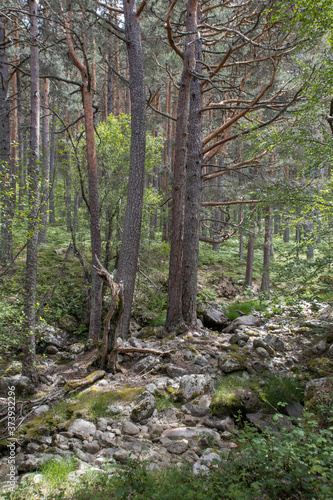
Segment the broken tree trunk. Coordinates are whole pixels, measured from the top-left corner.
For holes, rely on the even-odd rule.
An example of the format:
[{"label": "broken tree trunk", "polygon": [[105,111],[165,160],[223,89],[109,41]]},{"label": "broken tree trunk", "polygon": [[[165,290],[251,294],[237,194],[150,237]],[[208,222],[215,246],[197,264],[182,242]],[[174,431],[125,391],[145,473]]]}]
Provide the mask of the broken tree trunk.
[{"label": "broken tree trunk", "polygon": [[98,267],[94,266],[99,276],[103,279],[105,279],[111,290],[111,304],[108,312],[103,322],[104,328],[104,333],[100,355],[98,360],[98,364],[100,368],[112,373],[115,373],[117,368],[117,357],[118,351],[116,347],[117,341],[117,334],[123,312],[124,305],[123,294],[123,284],[114,282],[113,277],[102,265],[97,256],[95,255],[96,260],[98,264]]}]

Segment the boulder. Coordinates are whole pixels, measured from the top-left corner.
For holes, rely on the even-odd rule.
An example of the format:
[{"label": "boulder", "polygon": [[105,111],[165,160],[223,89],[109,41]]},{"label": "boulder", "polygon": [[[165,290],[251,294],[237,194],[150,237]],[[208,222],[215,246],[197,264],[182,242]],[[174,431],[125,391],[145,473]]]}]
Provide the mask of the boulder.
[{"label": "boulder", "polygon": [[326,340],[320,340],[320,341],[314,344],[311,349],[312,353],[319,355],[323,354],[326,350],[327,348],[327,344]]},{"label": "boulder", "polygon": [[213,382],[211,376],[206,374],[192,374],[181,377],[178,396],[182,399],[187,401],[196,398],[212,389]]},{"label": "boulder", "polygon": [[166,372],[168,376],[172,378],[181,377],[187,374],[187,371],[183,368],[177,365],[172,364],[168,364],[166,367]]},{"label": "boulder", "polygon": [[60,328],[70,333],[75,331],[78,327],[78,323],[76,319],[72,316],[67,314],[63,316],[58,321]]},{"label": "boulder", "polygon": [[8,397],[9,388],[15,386],[15,397],[26,397],[34,393],[35,389],[34,385],[28,377],[20,375],[16,375],[9,377],[3,377],[0,381],[0,397]]},{"label": "boulder", "polygon": [[249,388],[245,387],[231,387],[227,390],[223,391],[217,391],[213,396],[211,406],[212,414],[219,416],[231,415],[237,417],[239,412],[251,411],[252,412],[258,410],[260,407],[260,400],[257,393]]},{"label": "boulder", "polygon": [[96,427],[94,423],[81,419],[77,419],[72,422],[68,428],[68,432],[72,433],[72,434],[80,439],[89,439],[90,436],[94,436],[94,435],[96,431]]},{"label": "boulder", "polygon": [[158,371],[160,368],[161,364],[160,360],[156,357],[152,356],[147,356],[139,361],[133,366],[133,370],[135,373],[139,373],[148,371],[153,370]]},{"label": "boulder", "polygon": [[180,454],[184,453],[187,449],[188,448],[188,444],[187,440],[181,440],[177,441],[169,441],[171,442],[166,444],[166,448],[170,454]]},{"label": "boulder", "polygon": [[223,418],[215,417],[217,416],[208,415],[202,422],[205,426],[217,429],[220,431],[225,432],[233,432],[235,429],[235,424],[232,418],[228,417],[228,416]]},{"label": "boulder", "polygon": [[314,358],[307,364],[309,372],[317,377],[315,378],[326,377],[330,375],[333,375],[333,362],[331,359],[324,357],[320,358]]},{"label": "boulder", "polygon": [[261,321],[258,317],[251,315],[246,315],[237,318],[231,322],[232,323],[225,328],[224,328],[223,332],[226,333],[231,333],[241,326],[254,327],[260,326],[261,325]]},{"label": "boulder", "polygon": [[212,468],[216,468],[219,467],[219,461],[220,463],[222,459],[221,457],[215,450],[211,449],[207,449],[202,455],[200,459],[194,464],[193,468],[193,472],[195,475],[202,474],[208,474]]},{"label": "boulder", "polygon": [[45,323],[42,323],[36,327],[36,341],[38,344],[51,345],[55,345],[58,349],[62,350],[66,348],[69,342],[69,337],[67,332],[58,328],[55,328]]},{"label": "boulder", "polygon": [[188,410],[191,414],[192,415],[196,417],[203,417],[208,414],[210,413],[210,409],[211,397],[208,395],[204,395],[200,397],[185,405]]},{"label": "boulder", "polygon": [[245,370],[247,366],[247,356],[245,352],[240,350],[238,351],[223,353],[219,356],[218,361],[218,365],[221,370],[225,373],[232,373],[232,372]]},{"label": "boulder", "polygon": [[136,425],[129,421],[124,421],[122,427],[122,432],[123,434],[132,435],[136,435],[140,433],[140,428]]},{"label": "boulder", "polygon": [[261,412],[252,413],[246,414],[248,421],[262,431],[267,431],[269,430],[273,432],[281,432],[285,428],[289,430],[291,429],[291,424],[290,420],[286,417],[279,415],[279,418],[277,420],[273,418],[274,415]]},{"label": "boulder", "polygon": [[285,351],[285,346],[283,340],[276,335],[275,335],[271,333],[264,337],[264,342],[273,348],[275,351],[284,353],[283,352]]},{"label": "boulder", "polygon": [[217,306],[211,306],[204,307],[202,317],[204,326],[216,330],[222,330],[225,326],[227,324],[228,320],[226,316],[222,310]]},{"label": "boulder", "polygon": [[318,319],[322,321],[327,321],[331,322],[333,319],[333,308],[330,304],[323,309],[323,311],[318,315]]},{"label": "boulder", "polygon": [[6,376],[9,377],[21,374],[22,370],[22,362],[18,361],[12,361],[5,371]]},{"label": "boulder", "polygon": [[153,394],[146,391],[140,395],[138,399],[138,403],[132,411],[131,415],[131,419],[135,422],[140,422],[150,417],[153,413],[156,407],[156,400]]}]

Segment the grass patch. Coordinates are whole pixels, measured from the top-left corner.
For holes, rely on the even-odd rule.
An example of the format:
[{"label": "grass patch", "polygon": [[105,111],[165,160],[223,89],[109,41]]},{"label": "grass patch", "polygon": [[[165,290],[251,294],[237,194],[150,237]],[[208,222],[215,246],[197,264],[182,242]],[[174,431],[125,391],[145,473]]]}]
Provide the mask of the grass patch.
[{"label": "grass patch", "polygon": [[253,409],[260,404],[260,406],[265,406],[269,409],[280,410],[285,406],[297,402],[303,402],[304,398],[304,388],[296,377],[285,375],[268,374],[263,379],[255,378],[249,379],[238,376],[232,375],[227,376],[220,379],[212,396],[211,409],[214,414],[231,413],[236,416],[238,412],[244,409],[244,399],[245,397],[247,410],[252,403]]},{"label": "grass patch", "polygon": [[52,459],[45,462],[41,467],[41,472],[45,477],[45,481],[49,490],[52,491],[57,488],[63,485],[66,480],[68,474],[76,469],[75,463],[73,457],[69,458],[65,458],[61,460]]},{"label": "grass patch", "polygon": [[86,409],[89,417],[95,419],[105,416],[108,412],[108,406],[113,403],[122,402],[129,402],[135,400],[144,389],[140,388],[126,388],[118,391],[108,392],[98,392],[94,390],[85,391],[77,396],[78,401],[77,405]]},{"label": "grass patch", "polygon": [[229,304],[225,312],[229,320],[231,321],[242,315],[247,315],[252,313],[255,311],[259,311],[264,312],[267,308],[267,302],[259,299],[252,299],[242,302],[236,302]]}]

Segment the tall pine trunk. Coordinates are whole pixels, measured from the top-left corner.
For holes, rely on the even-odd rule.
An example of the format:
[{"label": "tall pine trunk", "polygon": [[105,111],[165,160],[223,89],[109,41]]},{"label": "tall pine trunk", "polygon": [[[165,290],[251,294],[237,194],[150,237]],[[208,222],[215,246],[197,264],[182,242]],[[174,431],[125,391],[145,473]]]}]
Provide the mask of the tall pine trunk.
[{"label": "tall pine trunk", "polygon": [[36,383],[38,379],[36,362],[35,341],[36,311],[37,258],[38,254],[38,221],[39,199],[39,167],[40,119],[39,73],[38,23],[38,0],[29,0],[30,27],[31,43],[30,49],[31,101],[30,143],[29,160],[29,191],[28,196],[29,202],[28,225],[28,238],[26,264],[24,313],[23,339],[22,340],[24,355],[22,365],[22,374],[27,376]]},{"label": "tall pine trunk", "polygon": [[[197,281],[199,250],[200,215],[202,192],[202,123],[201,115],[202,101],[202,87],[200,78],[193,77],[191,82],[190,91],[190,103],[188,137],[187,147],[188,151],[187,159],[186,180],[185,213],[183,254],[182,271],[183,284],[182,291],[182,308],[183,318],[188,326],[196,326],[197,322],[196,300],[197,298]],[[201,73],[202,48],[201,40],[199,37],[196,41],[196,66],[195,70],[197,74]],[[199,8],[198,8],[197,23],[200,23]]]},{"label": "tall pine trunk", "polygon": [[244,288],[246,287],[250,287],[252,286],[253,274],[253,266],[254,254],[255,232],[255,225],[256,224],[252,223],[248,240],[247,253],[246,267],[246,271],[244,283]]},{"label": "tall pine trunk", "polygon": [[98,191],[98,178],[97,159],[95,141],[93,105],[93,95],[92,82],[90,81],[88,69],[79,59],[75,51],[73,40],[71,34],[70,22],[68,18],[65,21],[65,33],[70,57],[74,64],[80,70],[82,81],[82,99],[85,123],[86,141],[86,147],[88,174],[89,205],[90,219],[90,228],[92,259],[91,280],[91,293],[90,310],[89,333],[89,338],[97,340],[100,339],[101,327],[102,303],[102,285],[101,280],[94,266],[96,262],[95,255],[101,262],[101,241],[100,218],[100,211]]},{"label": "tall pine trunk", "polygon": [[8,97],[8,65],[5,44],[6,39],[5,34],[5,26],[0,23],[0,193],[2,202],[0,206],[1,210],[0,215],[1,232],[0,241],[0,263],[5,265],[12,260],[12,207],[13,201],[10,162],[10,109]]},{"label": "tall pine trunk", "polygon": [[130,317],[133,300],[139,252],[145,172],[146,128],[146,110],[143,54],[139,21],[136,13],[135,0],[123,0],[125,20],[125,28],[129,69],[131,109],[131,133],[130,166],[127,196],[127,202],[122,241],[116,278],[118,283],[123,282],[124,288],[124,308],[119,328],[122,337],[127,338],[129,331]]},{"label": "tall pine trunk", "polygon": [[183,250],[184,228],[185,190],[186,180],[186,143],[188,120],[188,111],[190,94],[191,72],[195,67],[195,46],[193,42],[195,36],[197,24],[196,25],[197,0],[188,0],[187,4],[186,25],[187,36],[186,37],[186,46],[183,56],[183,69],[179,88],[175,143],[174,174],[172,196],[173,203],[172,212],[172,229],[169,270],[168,293],[167,313],[165,326],[167,331],[178,329],[183,326],[182,295]]},{"label": "tall pine trunk", "polygon": [[265,216],[265,231],[264,240],[263,263],[263,270],[261,286],[261,291],[269,291],[270,279],[270,263],[271,255],[272,233],[272,219],[271,212],[273,211],[269,207]]},{"label": "tall pine trunk", "polygon": [[38,240],[39,244],[47,242],[47,212],[49,193],[50,165],[50,112],[49,105],[50,101],[49,97],[50,85],[49,79],[45,78],[43,81],[43,87],[42,104],[43,108],[42,115],[42,186],[41,190],[42,200],[40,211],[41,211],[41,225]]}]

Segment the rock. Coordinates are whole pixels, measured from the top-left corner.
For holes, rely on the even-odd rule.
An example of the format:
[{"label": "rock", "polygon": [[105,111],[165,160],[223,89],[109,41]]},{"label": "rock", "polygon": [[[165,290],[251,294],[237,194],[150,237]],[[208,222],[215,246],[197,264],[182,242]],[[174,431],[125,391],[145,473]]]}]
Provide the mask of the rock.
[{"label": "rock", "polygon": [[304,409],[302,405],[298,402],[295,403],[291,404],[290,404],[285,407],[284,410],[288,416],[293,418],[296,419],[301,419],[303,416],[303,411]]},{"label": "rock", "polygon": [[216,330],[222,330],[228,322],[227,318],[221,309],[217,306],[212,306],[204,308],[202,317],[204,326]]},{"label": "rock", "polygon": [[235,429],[235,424],[232,418],[228,417],[223,418],[219,418],[215,416],[209,415],[204,419],[202,423],[206,426],[218,429],[220,431],[225,432],[225,431],[229,432],[233,432]]},{"label": "rock", "polygon": [[263,358],[266,359],[270,357],[269,354],[265,348],[261,347],[257,347],[255,350],[256,353]]},{"label": "rock", "polygon": [[97,419],[97,429],[103,432],[107,430],[108,422],[105,418],[102,417]]},{"label": "rock", "polygon": [[178,393],[181,398],[185,400],[189,400],[197,397],[207,392],[211,389],[213,384],[212,380],[211,375],[195,374],[183,376],[180,380],[179,393]]},{"label": "rock", "polygon": [[276,335],[275,335],[271,333],[264,337],[264,342],[269,345],[276,351],[281,352],[283,353],[285,350],[285,346],[283,340]]},{"label": "rock", "polygon": [[116,441],[115,440],[115,435],[113,432],[107,431],[105,432],[97,431],[94,437],[96,438],[101,447],[104,447],[115,446]]},{"label": "rock", "polygon": [[314,379],[307,383],[305,390],[305,408],[312,413],[316,414],[318,419],[322,425],[327,427],[330,425],[329,414],[325,417],[322,410],[323,404],[330,405],[332,401],[333,387],[333,381],[331,377],[321,377],[323,378]]},{"label": "rock", "polygon": [[[269,345],[261,339],[259,338],[255,338],[253,341],[253,348],[256,349],[260,348],[265,349],[270,356],[274,357],[276,353],[275,352],[272,346]],[[263,357],[267,357],[265,355],[261,354]]]},{"label": "rock", "polygon": [[168,429],[164,431],[161,437],[161,441],[164,440],[178,441],[185,440],[189,442],[193,440],[198,441],[202,440],[206,441],[206,440],[214,442],[215,445],[219,446],[222,442],[218,433],[208,428],[202,426],[190,427],[192,428],[181,427]]},{"label": "rock", "polygon": [[28,377],[20,375],[16,375],[9,377],[3,377],[0,381],[0,397],[8,397],[9,388],[15,387],[14,393],[16,397],[26,397],[34,393],[35,389],[34,385]]},{"label": "rock", "polygon": [[83,445],[83,449],[87,452],[92,455],[94,455],[100,451],[100,446],[97,441],[94,440],[94,441],[86,443]]},{"label": "rock", "polygon": [[153,413],[156,407],[156,400],[154,396],[146,391],[140,395],[138,401],[138,405],[133,408],[131,415],[131,419],[135,422],[140,422],[150,417]]},{"label": "rock", "polygon": [[152,356],[147,356],[139,361],[133,366],[133,370],[135,373],[139,373],[153,370],[158,371],[160,368],[161,364],[160,360],[156,357]]},{"label": "rock", "polygon": [[247,316],[242,316],[232,321],[230,325],[225,328],[224,328],[223,332],[225,333],[229,333],[233,332],[238,328],[241,326],[245,326],[252,327],[260,326],[261,322],[260,318],[257,317],[252,315],[245,315]]},{"label": "rock", "polygon": [[200,459],[194,464],[193,468],[193,472],[195,475],[202,474],[208,474],[211,468],[216,468],[218,467],[218,463],[222,460],[221,456],[211,449],[207,449],[202,455]]},{"label": "rock", "polygon": [[318,319],[322,321],[330,321],[330,323],[333,319],[333,307],[329,305],[324,308],[324,310],[318,315]]},{"label": "rock", "polygon": [[45,353],[48,355],[55,355],[59,352],[57,347],[53,345],[48,345],[45,350]]},{"label": "rock", "polygon": [[123,464],[124,464],[128,461],[129,457],[129,453],[127,450],[121,449],[120,450],[116,450],[113,454],[113,458],[117,461]]},{"label": "rock", "polygon": [[84,452],[79,448],[78,447],[75,451],[77,457],[84,462],[91,464],[94,462],[94,456],[91,454],[87,452],[86,453]]},{"label": "rock", "polygon": [[246,414],[246,418],[254,425],[262,431],[265,431],[269,430],[273,432],[281,432],[285,428],[290,430],[291,426],[290,420],[280,415],[278,421],[275,421],[272,414],[268,414],[261,412],[252,413]]},{"label": "rock", "polygon": [[78,327],[78,323],[76,319],[72,316],[67,314],[63,316],[58,321],[60,328],[70,333],[75,331]]},{"label": "rock", "polygon": [[76,344],[72,344],[69,348],[69,351],[73,354],[81,354],[84,350],[85,345],[82,343],[74,343]]},{"label": "rock", "polygon": [[64,349],[68,344],[69,338],[68,333],[62,330],[53,327],[44,323],[42,323],[36,327],[36,342],[44,344],[50,344],[55,346],[59,349]]},{"label": "rock", "polygon": [[204,356],[200,355],[198,355],[195,359],[195,364],[202,367],[207,366],[208,362],[206,358]]},{"label": "rock", "polygon": [[171,441],[168,445],[167,443],[166,447],[169,453],[174,454],[179,454],[183,453],[187,450],[188,446],[188,442],[185,440],[181,440],[179,441]]},{"label": "rock", "polygon": [[140,428],[131,422],[129,421],[124,421],[122,427],[122,433],[125,434],[131,435],[135,435],[140,433]]},{"label": "rock", "polygon": [[165,327],[144,327],[138,332],[137,337],[139,339],[149,340],[155,337],[159,338],[163,338],[165,333],[164,328]]},{"label": "rock", "polygon": [[326,350],[327,349],[327,345],[326,340],[321,340],[312,347],[311,350],[314,354],[320,355],[324,353]]},{"label": "rock", "polygon": [[41,415],[45,413],[50,409],[49,405],[45,404],[46,405],[42,405],[34,409],[34,414],[37,415]]},{"label": "rock", "polygon": [[223,353],[219,356],[218,361],[218,365],[221,370],[225,373],[231,373],[235,371],[241,371],[246,369],[247,365],[247,357],[244,351],[233,352]]},{"label": "rock", "polygon": [[307,366],[308,366],[308,370],[318,378],[321,377],[326,377],[329,375],[333,374],[333,361],[328,358],[324,357],[320,358],[315,358],[310,361]]},{"label": "rock", "polygon": [[67,391],[79,388],[83,388],[88,386],[104,377],[105,375],[105,371],[103,370],[99,370],[92,373],[83,379],[69,381],[66,385],[65,388]]},{"label": "rock", "polygon": [[[124,436],[124,440],[126,440],[121,444],[122,448],[128,451],[131,451],[141,453],[141,450],[142,452],[144,446],[143,442],[138,439],[135,439],[131,436]],[[127,440],[131,438],[134,440],[129,441]]]},{"label": "rock", "polygon": [[183,368],[177,365],[171,364],[170,364],[166,366],[166,372],[168,376],[172,378],[181,377],[187,374],[187,371]]},{"label": "rock", "polygon": [[80,439],[88,439],[90,435],[91,436],[95,436],[94,435],[96,431],[96,425],[91,422],[81,419],[77,419],[72,422],[68,428],[68,432],[72,433],[72,434]]},{"label": "rock", "polygon": [[39,444],[31,442],[32,443],[28,443],[26,447],[26,450],[28,454],[34,454],[38,452],[40,450],[41,446]]},{"label": "rock", "polygon": [[329,357],[333,357],[333,343],[329,348],[327,354]]},{"label": "rock", "polygon": [[249,336],[249,335],[242,333],[234,333],[230,338],[229,340],[230,344],[238,344],[238,346],[240,342],[244,345],[245,345],[250,337]]},{"label": "rock", "polygon": [[18,361],[12,361],[5,371],[5,375],[8,377],[14,376],[16,375],[20,375],[22,371],[22,362]]},{"label": "rock", "polygon": [[185,405],[188,410],[191,414],[192,415],[196,417],[203,417],[209,413],[210,413],[211,396],[207,395],[203,395],[190,403],[188,403]]},{"label": "rock", "polygon": [[24,460],[17,464],[17,471],[21,473],[28,472],[36,470],[39,464],[37,456],[33,454],[28,454],[24,456]]},{"label": "rock", "polygon": [[65,364],[76,359],[76,356],[73,354],[66,352],[58,352],[55,357],[56,360],[56,364]]}]

